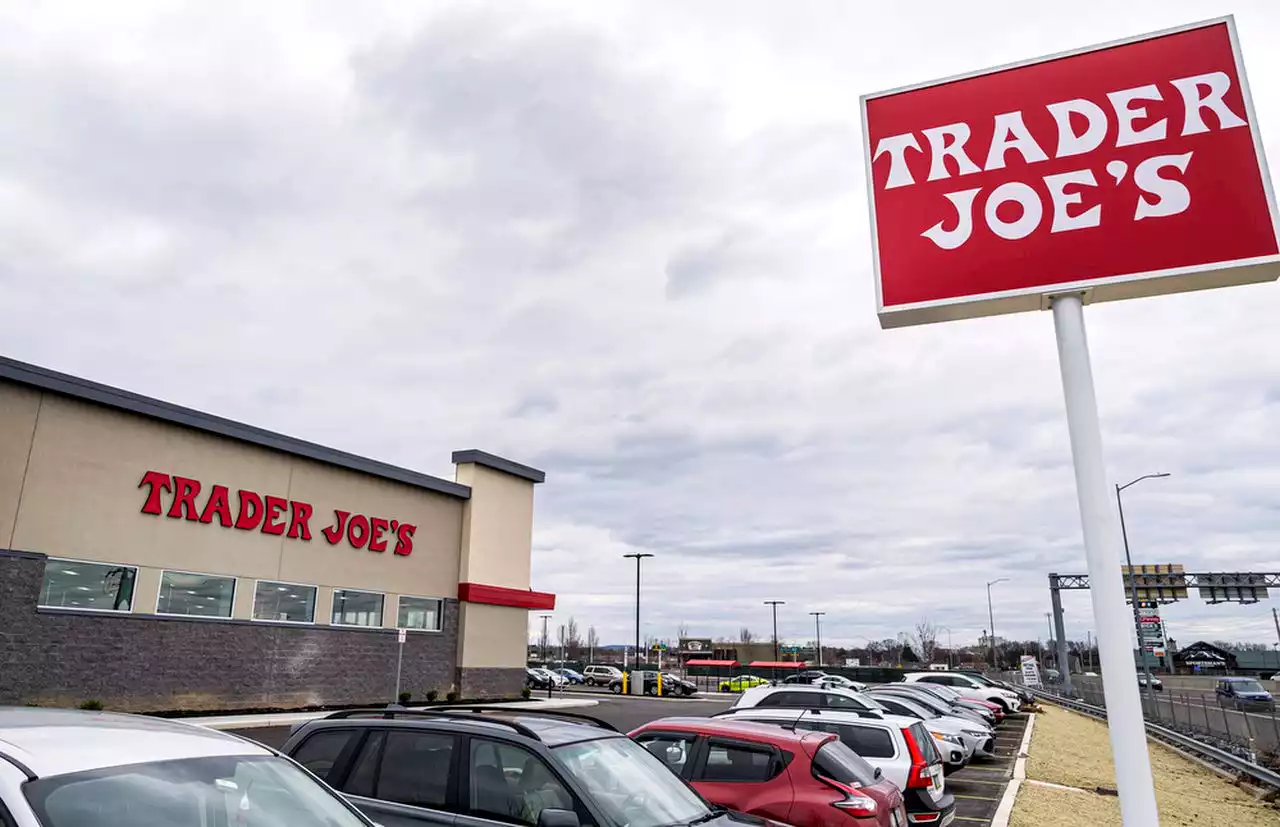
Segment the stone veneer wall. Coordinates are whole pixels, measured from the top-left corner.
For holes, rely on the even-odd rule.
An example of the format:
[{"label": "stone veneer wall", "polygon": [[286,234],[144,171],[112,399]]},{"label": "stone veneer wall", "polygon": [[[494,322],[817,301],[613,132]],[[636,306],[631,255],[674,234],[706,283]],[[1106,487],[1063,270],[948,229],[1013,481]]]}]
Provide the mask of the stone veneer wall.
[{"label": "stone veneer wall", "polygon": [[[101,701],[108,709],[124,711],[228,710],[391,703],[394,699],[398,637],[394,629],[364,630],[323,626],[296,626],[256,621],[173,618],[149,615],[97,613],[37,608],[46,556],[27,552],[0,551],[0,704],[76,706],[89,699]],[[441,701],[456,683],[467,698],[519,695],[524,670],[457,670],[458,601],[446,600],[441,633],[409,633],[404,648],[401,688],[420,701],[431,688],[439,691]]]}]

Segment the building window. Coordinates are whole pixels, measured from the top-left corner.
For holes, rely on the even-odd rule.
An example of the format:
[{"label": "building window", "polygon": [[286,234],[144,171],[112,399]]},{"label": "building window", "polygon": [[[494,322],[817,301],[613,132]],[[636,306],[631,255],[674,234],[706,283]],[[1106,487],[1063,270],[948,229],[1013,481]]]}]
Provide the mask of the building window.
[{"label": "building window", "polygon": [[163,571],[157,605],[157,614],[226,618],[232,617],[236,578],[174,571]]},{"label": "building window", "polygon": [[440,631],[441,627],[442,607],[442,601],[438,599],[406,596],[401,596],[399,600],[397,626],[399,628],[432,631]]},{"label": "building window", "polygon": [[316,587],[271,581],[259,581],[256,586],[253,619],[302,623],[313,623],[315,618]]},{"label": "building window", "polygon": [[121,612],[131,612],[137,572],[136,567],[50,558],[46,562],[39,603],[42,607]]},{"label": "building window", "polygon": [[331,625],[338,625],[372,627],[382,627],[384,594],[341,589],[334,589],[333,594]]}]

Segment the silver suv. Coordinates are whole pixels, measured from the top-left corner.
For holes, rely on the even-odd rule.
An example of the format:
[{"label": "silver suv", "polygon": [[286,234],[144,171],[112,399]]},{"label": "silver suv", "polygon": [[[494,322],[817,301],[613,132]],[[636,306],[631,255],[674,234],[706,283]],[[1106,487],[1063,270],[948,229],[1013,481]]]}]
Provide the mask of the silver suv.
[{"label": "silver suv", "polygon": [[613,666],[589,665],[583,671],[584,680],[586,684],[592,686],[608,686],[614,679],[621,679],[622,675],[621,670]]},{"label": "silver suv", "polygon": [[371,827],[371,821],[296,763],[268,749],[235,736],[174,721],[119,714],[23,708],[0,708],[0,823],[9,827],[139,827],[144,824],[171,827],[229,827],[233,825],[322,825],[326,827]]}]

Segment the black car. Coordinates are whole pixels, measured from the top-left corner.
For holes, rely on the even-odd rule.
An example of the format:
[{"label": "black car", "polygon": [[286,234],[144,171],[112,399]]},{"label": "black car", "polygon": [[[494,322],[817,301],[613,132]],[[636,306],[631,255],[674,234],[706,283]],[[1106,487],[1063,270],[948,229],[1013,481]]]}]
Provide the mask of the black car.
[{"label": "black car", "polygon": [[[653,696],[658,695],[658,681],[656,672],[643,672],[643,694]],[[623,694],[623,678],[614,678],[607,684],[607,688],[615,694]],[[628,674],[627,679],[627,694],[631,693],[630,681],[633,679]],[[666,676],[663,677],[664,687],[667,680]],[[664,689],[664,694],[672,694],[670,693]]]},{"label": "black car", "polygon": [[827,673],[817,670],[806,670],[790,675],[781,682],[787,684],[812,684],[823,678],[828,676]]},{"label": "black car", "polygon": [[762,824],[759,819],[714,808],[649,752],[604,721],[560,711],[505,710],[496,706],[415,710],[374,709],[346,710],[295,727],[282,751],[343,794],[369,818],[386,827],[428,824],[478,827],[515,824],[530,827],[664,827],[671,824],[733,827]]},{"label": "black car", "polygon": [[555,681],[550,675],[540,670],[526,668],[526,678],[525,685],[533,689],[551,689],[555,688]]},{"label": "black car", "polygon": [[662,678],[662,695],[674,695],[691,696],[697,693],[698,689],[694,682],[667,673],[663,673]]}]

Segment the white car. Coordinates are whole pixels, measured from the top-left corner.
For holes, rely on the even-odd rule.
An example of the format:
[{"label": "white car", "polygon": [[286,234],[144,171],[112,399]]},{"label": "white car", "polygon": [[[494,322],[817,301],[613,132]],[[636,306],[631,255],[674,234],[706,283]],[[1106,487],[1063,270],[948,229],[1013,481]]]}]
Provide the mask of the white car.
[{"label": "white car", "polygon": [[866,717],[883,717],[883,708],[861,694],[850,690],[803,684],[785,684],[776,686],[762,685],[745,690],[737,699],[730,711],[752,708],[820,709],[844,710]]},{"label": "white car", "polygon": [[850,679],[840,675],[828,675],[815,681],[813,685],[825,688],[836,688],[850,690],[859,692],[867,690],[867,685]]},{"label": "white car", "polygon": [[373,827],[373,823],[326,785],[291,760],[246,739],[181,722],[128,715],[67,710],[12,708],[0,710],[0,823],[10,827],[127,827],[144,824],[162,824],[168,827],[207,827],[211,825],[324,825],[328,827]]},{"label": "white car", "polygon": [[957,692],[963,697],[986,701],[1000,705],[1007,714],[1017,712],[1022,705],[1016,693],[998,687],[986,685],[966,674],[954,672],[918,672],[905,674],[904,681],[908,683],[930,683],[948,687]]},{"label": "white car", "polygon": [[[816,710],[820,712],[839,711],[862,718],[875,719],[885,718],[888,710],[869,695],[842,689],[827,689],[817,685],[755,686],[743,693],[733,707],[716,717],[736,717],[752,710],[767,709]],[[974,747],[964,740],[962,726],[943,722],[936,727],[930,722],[927,727],[946,766],[947,773],[966,766],[974,754]]]},{"label": "white car", "polygon": [[969,718],[949,715],[939,715],[936,710],[918,700],[901,693],[871,690],[866,694],[881,705],[888,713],[921,720],[936,738],[943,734],[955,735],[962,740],[967,750],[966,759],[973,757],[992,758],[995,753],[995,735],[992,729]]}]

